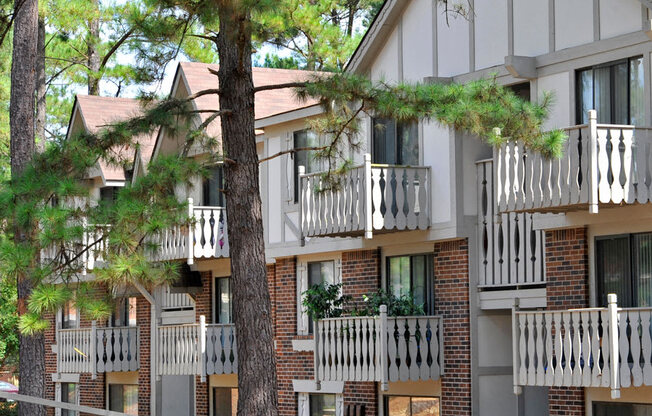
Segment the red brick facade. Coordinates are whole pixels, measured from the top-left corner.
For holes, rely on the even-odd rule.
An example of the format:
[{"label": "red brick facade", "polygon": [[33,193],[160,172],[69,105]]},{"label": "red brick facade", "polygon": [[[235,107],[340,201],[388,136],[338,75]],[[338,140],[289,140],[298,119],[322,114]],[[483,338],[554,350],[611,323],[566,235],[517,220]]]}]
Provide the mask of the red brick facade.
[{"label": "red brick facade", "polygon": [[[547,284],[547,310],[589,307],[588,266],[588,248],[587,233],[585,228],[576,228],[548,231],[545,235],[545,257]],[[558,388],[550,387],[548,396],[550,416],[583,416],[585,412],[584,388]]]},{"label": "red brick facade", "polygon": [[467,240],[457,240],[434,244],[435,303],[436,313],[443,316],[444,322],[444,339],[445,373],[441,380],[441,416],[470,415],[472,406],[471,393],[471,349],[470,326],[469,281],[469,271],[468,244]]},{"label": "red brick facade", "polygon": [[[205,316],[206,322],[208,324],[212,323],[212,272],[202,272],[202,291],[195,296],[195,302],[196,322],[200,322],[200,316]],[[201,383],[201,377],[197,376],[195,386],[195,396],[196,414],[200,416],[209,415],[209,389],[208,376],[205,382]]]}]

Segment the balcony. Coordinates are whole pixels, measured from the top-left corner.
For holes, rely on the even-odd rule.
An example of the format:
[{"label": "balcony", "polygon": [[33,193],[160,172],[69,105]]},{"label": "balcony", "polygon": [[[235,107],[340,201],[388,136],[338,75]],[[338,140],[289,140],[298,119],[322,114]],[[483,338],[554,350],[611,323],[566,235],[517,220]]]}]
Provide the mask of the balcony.
[{"label": "balcony", "polygon": [[621,388],[652,386],[652,329],[651,324],[652,308],[617,308],[615,295],[609,295],[609,307],[553,311],[513,311],[513,361],[515,394],[519,394],[522,386],[577,387],[602,387],[611,389],[613,398],[619,398]]},{"label": "balcony", "polygon": [[334,237],[363,236],[371,239],[373,234],[409,230],[425,230],[430,227],[431,197],[431,172],[429,167],[415,167],[371,164],[371,156],[367,154],[363,165],[355,167],[345,173],[336,185],[326,185],[322,173],[302,174],[304,168],[300,167],[300,221],[302,238],[309,237]]},{"label": "balcony", "polygon": [[212,375],[231,374],[237,374],[237,346],[234,324],[213,324],[207,325],[201,322],[197,324],[177,325],[166,325],[158,327],[157,336],[157,372],[159,376],[172,375],[198,375],[203,377]]},{"label": "balcony", "polygon": [[138,327],[118,327],[96,328],[94,323],[91,328],[65,329],[57,329],[56,333],[57,345],[57,373],[90,373],[94,376],[99,373],[135,371],[139,369],[139,356],[140,332]]},{"label": "balcony", "polygon": [[444,372],[443,335],[443,318],[434,316],[396,317],[386,317],[386,309],[382,309],[379,317],[352,317],[323,319],[316,322],[314,339],[315,343],[314,365],[317,384],[323,381],[369,381],[380,382],[382,388],[386,391],[388,382],[438,380]]},{"label": "balcony", "polygon": [[564,155],[559,159],[547,159],[536,153],[529,153],[522,144],[511,142],[504,145],[494,153],[496,199],[499,212],[565,212],[579,210],[588,210],[593,213],[598,212],[598,208],[638,203],[648,203],[652,198],[652,129],[621,125],[597,124],[595,110],[589,113],[590,123],[564,129],[568,137],[564,150]]}]

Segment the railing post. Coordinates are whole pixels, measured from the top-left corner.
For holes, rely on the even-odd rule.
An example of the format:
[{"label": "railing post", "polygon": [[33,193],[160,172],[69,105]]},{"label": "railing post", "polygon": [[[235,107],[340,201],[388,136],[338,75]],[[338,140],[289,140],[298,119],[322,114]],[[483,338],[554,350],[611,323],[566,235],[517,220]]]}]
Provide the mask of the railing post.
[{"label": "railing post", "polygon": [[206,361],[205,357],[206,353],[206,320],[204,315],[200,315],[199,336],[200,348],[200,352],[199,357],[201,361],[201,382],[206,382]]},{"label": "railing post", "polygon": [[597,114],[596,110],[588,110],[589,130],[589,148],[587,153],[589,158],[588,165],[589,172],[587,180],[589,187],[589,212],[593,214],[598,213],[598,158],[597,135]]},{"label": "railing post", "polygon": [[380,338],[380,358],[379,363],[381,370],[381,391],[388,391],[388,352],[387,315],[387,305],[380,305],[380,334],[378,335]]},{"label": "railing post", "polygon": [[518,339],[518,329],[517,318],[516,313],[519,307],[519,299],[515,297],[514,302],[512,309],[512,343],[513,365],[513,374],[514,394],[519,396],[522,392],[522,388],[519,384],[518,370],[519,362],[519,355],[520,353],[518,348],[519,344]]},{"label": "railing post", "polygon": [[82,244],[81,249],[85,250],[82,256],[81,260],[83,264],[82,269],[82,274],[83,276],[87,275],[88,270],[93,268],[92,262],[93,256],[88,254],[93,250],[86,250],[91,241],[91,240],[88,236],[88,226],[87,219],[85,216],[82,220],[83,233],[82,236]]},{"label": "railing post", "polygon": [[[300,236],[301,246],[305,246],[304,220],[303,215],[304,217],[303,206],[303,193],[302,178],[305,173],[305,166],[301,165],[298,168],[298,183],[295,185],[300,188],[298,190],[299,201],[298,199],[299,211],[299,220]],[[291,199],[294,196],[290,196]]]},{"label": "railing post", "polygon": [[194,209],[193,198],[188,198],[188,211],[190,223],[188,230],[188,259],[187,263],[190,265],[194,264]]},{"label": "railing post", "polygon": [[97,377],[97,367],[96,346],[97,344],[96,339],[97,329],[96,322],[94,319],[91,324],[90,345],[90,352],[89,357],[91,361],[91,372],[92,378],[94,381]]},{"label": "railing post", "polygon": [[619,359],[620,355],[619,350],[618,323],[618,317],[617,294],[608,294],[608,303],[609,325],[610,350],[611,378],[611,395],[612,399],[620,398],[620,382]]},{"label": "railing post", "polygon": [[314,344],[314,351],[313,355],[314,359],[314,364],[315,384],[317,390],[321,390],[320,373],[320,361],[319,338],[321,322],[320,320],[314,320],[314,332],[313,336]]},{"label": "railing post", "polygon": [[372,198],[371,163],[371,156],[368,152],[364,156],[364,172],[365,200],[364,204],[365,208],[364,218],[365,234],[365,239],[372,239],[373,235],[372,216]]}]

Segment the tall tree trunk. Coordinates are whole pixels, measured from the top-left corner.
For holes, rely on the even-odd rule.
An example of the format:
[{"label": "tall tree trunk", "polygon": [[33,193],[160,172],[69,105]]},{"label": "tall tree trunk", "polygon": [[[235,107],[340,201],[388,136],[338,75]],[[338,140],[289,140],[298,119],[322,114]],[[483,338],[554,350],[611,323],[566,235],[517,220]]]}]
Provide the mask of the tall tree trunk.
[{"label": "tall tree trunk", "polygon": [[[11,154],[11,163],[12,177],[16,177],[22,173],[32,157],[35,149],[35,138],[34,134],[35,124],[35,95],[38,18],[38,0],[15,0],[15,7],[22,3],[15,17],[11,77],[10,116]],[[37,397],[43,397],[45,388],[44,337],[42,333],[30,336],[19,334],[19,355],[20,393]],[[18,312],[20,316],[27,312],[26,303],[34,287],[28,272],[20,272],[17,278],[18,298]],[[33,404],[19,403],[19,416],[45,416],[45,408]],[[28,244],[33,230],[32,226],[22,227],[17,225],[14,230],[14,238],[17,245]]]},{"label": "tall tree trunk", "polygon": [[37,57],[36,66],[36,122],[35,126],[36,146],[39,152],[44,151],[45,143],[46,109],[46,90],[45,57],[45,24],[43,16],[39,16],[38,25]]},{"label": "tall tree trunk", "polygon": [[98,48],[100,30],[99,1],[95,0],[91,18],[89,21],[89,30],[86,43],[87,43],[87,54],[88,60],[87,64],[89,69],[88,82],[88,95],[100,95],[100,58]]},{"label": "tall tree trunk", "polygon": [[225,175],[227,186],[226,193],[229,242],[231,249],[231,264],[233,284],[234,318],[238,339],[238,385],[239,391],[238,416],[265,415],[274,416],[278,415],[276,367],[271,315],[271,305],[267,278],[264,245],[261,202],[259,186],[259,169],[254,126],[254,97],[251,56],[252,51],[249,14],[235,1],[219,1],[220,35],[217,42],[220,64],[218,75],[220,88],[220,108],[232,110],[230,114],[221,117],[224,155],[236,162],[226,164]]}]

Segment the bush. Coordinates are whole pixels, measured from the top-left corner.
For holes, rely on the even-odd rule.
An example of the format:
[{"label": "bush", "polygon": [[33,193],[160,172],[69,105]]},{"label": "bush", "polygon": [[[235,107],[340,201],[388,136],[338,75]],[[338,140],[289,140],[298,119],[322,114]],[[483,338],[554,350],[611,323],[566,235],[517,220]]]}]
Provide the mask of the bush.
[{"label": "bush", "polygon": [[17,416],[18,414],[17,403],[13,402],[0,402],[0,416]]},{"label": "bush", "polygon": [[333,284],[323,283],[318,285],[314,285],[309,289],[303,293],[304,297],[302,303],[305,308],[308,315],[311,319],[316,320],[327,318],[340,317],[344,311],[343,305],[350,300],[350,296],[345,296],[341,295],[342,284]]},{"label": "bush", "polygon": [[388,293],[382,289],[379,289],[375,292],[363,296],[365,306],[358,310],[354,310],[353,313],[358,316],[375,316],[381,314],[379,309],[381,305],[387,305],[387,315],[394,317],[406,316],[425,315],[424,306],[415,304],[413,299],[410,295],[405,295],[398,297],[391,293]]}]

